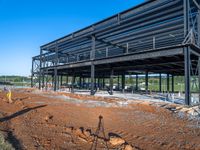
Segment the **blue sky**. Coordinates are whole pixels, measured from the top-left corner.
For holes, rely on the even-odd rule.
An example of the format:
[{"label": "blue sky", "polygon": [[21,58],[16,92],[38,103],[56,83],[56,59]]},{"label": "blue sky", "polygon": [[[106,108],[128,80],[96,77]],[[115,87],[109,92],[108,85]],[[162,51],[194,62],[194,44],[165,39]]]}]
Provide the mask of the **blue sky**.
[{"label": "blue sky", "polygon": [[39,47],[44,44],[89,25],[105,18],[132,7],[143,2],[145,0],[0,0],[0,75],[23,75],[27,76],[30,75],[31,67],[31,57],[39,54]]}]

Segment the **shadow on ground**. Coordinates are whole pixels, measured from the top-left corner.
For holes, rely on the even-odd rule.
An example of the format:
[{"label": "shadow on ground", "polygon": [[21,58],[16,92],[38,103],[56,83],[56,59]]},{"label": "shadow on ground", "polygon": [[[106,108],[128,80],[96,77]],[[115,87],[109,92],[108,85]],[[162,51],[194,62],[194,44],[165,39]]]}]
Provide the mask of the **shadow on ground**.
[{"label": "shadow on ground", "polygon": [[[11,144],[14,149],[19,150],[23,150],[24,148],[20,141],[16,138],[12,131],[11,131],[8,129],[4,130],[0,130],[6,133],[6,140]],[[30,108],[24,109],[13,114],[12,115],[0,118],[0,122],[2,123],[3,122],[8,121],[14,118],[24,114],[30,111],[40,108],[47,106],[48,105],[41,105],[39,106],[38,106]]]},{"label": "shadow on ground", "polygon": [[47,106],[48,105],[41,105],[39,106],[38,106],[30,108],[24,109],[13,114],[12,115],[1,118],[0,117],[0,122],[2,122],[7,121],[19,116],[24,114],[32,110],[33,110]]}]

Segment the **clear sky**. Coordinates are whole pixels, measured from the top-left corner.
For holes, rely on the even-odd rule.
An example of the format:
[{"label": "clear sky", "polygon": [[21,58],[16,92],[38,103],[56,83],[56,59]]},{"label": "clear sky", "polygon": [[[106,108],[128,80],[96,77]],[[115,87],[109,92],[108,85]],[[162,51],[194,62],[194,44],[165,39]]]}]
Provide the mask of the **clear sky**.
[{"label": "clear sky", "polygon": [[27,76],[30,75],[31,69],[31,57],[39,54],[39,47],[44,44],[89,25],[105,18],[132,7],[143,2],[145,0],[0,0],[0,75],[23,75]]}]

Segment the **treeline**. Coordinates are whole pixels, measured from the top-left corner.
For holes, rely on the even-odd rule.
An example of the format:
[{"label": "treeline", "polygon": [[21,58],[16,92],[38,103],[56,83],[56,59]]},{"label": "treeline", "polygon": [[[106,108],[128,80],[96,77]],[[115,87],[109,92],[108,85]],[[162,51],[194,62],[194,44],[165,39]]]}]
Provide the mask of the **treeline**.
[{"label": "treeline", "polygon": [[30,77],[22,76],[0,76],[0,82],[8,82],[12,83],[19,82],[30,82],[31,80],[31,78]]}]

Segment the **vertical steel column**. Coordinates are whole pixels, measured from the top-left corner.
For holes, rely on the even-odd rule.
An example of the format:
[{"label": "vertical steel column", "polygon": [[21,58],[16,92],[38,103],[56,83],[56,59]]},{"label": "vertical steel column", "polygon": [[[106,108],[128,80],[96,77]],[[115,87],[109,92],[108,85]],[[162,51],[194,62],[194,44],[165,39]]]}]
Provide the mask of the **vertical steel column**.
[{"label": "vertical steel column", "polygon": [[85,77],[83,77],[82,80],[82,87],[84,90],[85,81]]},{"label": "vertical steel column", "polygon": [[100,89],[100,78],[98,76],[97,80],[98,84],[97,82],[98,86],[98,89]]},{"label": "vertical steel column", "polygon": [[71,89],[71,93],[74,93],[74,89],[75,81],[75,74],[73,70],[72,80]]},{"label": "vertical steel column", "polygon": [[174,93],[174,75],[172,75],[172,84],[171,82],[172,89],[172,93]]},{"label": "vertical steel column", "polygon": [[54,75],[51,75],[52,79],[51,87],[53,87],[54,81]]},{"label": "vertical steel column", "polygon": [[89,77],[87,79],[87,88],[90,89],[90,83],[91,81]]},{"label": "vertical steel column", "polygon": [[39,89],[41,89],[41,81],[42,71],[41,67],[42,69],[42,49],[40,49],[40,67],[39,71],[40,69],[39,74]]},{"label": "vertical steel column", "polygon": [[198,83],[199,87],[199,103],[200,101],[200,56],[198,59],[198,67],[197,65],[198,69],[198,79],[199,85]]},{"label": "vertical steel column", "polygon": [[79,76],[79,87],[81,90],[82,86],[81,88],[82,84],[82,79],[80,74]]},{"label": "vertical steel column", "polygon": [[55,53],[56,53],[55,57],[57,58],[55,58],[56,62],[55,60],[54,73],[54,91],[57,91],[58,87],[58,73],[57,69],[58,61],[58,45],[56,41],[56,48]]},{"label": "vertical steel column", "polygon": [[161,94],[162,90],[162,74],[160,72],[159,77],[159,91]]},{"label": "vertical steel column", "polygon": [[103,82],[103,75],[101,78],[101,83],[100,81],[101,85],[101,90],[105,89],[104,88],[103,85],[104,87]]},{"label": "vertical steel column", "polygon": [[92,62],[91,69],[91,90],[90,94],[93,95],[95,94],[94,90],[95,88],[94,85],[95,87],[94,82],[95,78],[94,80],[95,76],[95,66]]},{"label": "vertical steel column", "polygon": [[[186,105],[190,105],[190,100],[191,96],[190,89],[190,51],[189,47],[184,47],[184,62],[185,66],[184,64],[185,76],[185,103]],[[190,28],[189,10],[189,0],[184,0],[184,36],[186,37],[188,35]]]},{"label": "vertical steel column", "polygon": [[57,81],[57,89],[60,89],[60,76],[58,74]]},{"label": "vertical steel column", "polygon": [[118,81],[117,79],[118,85],[118,91],[120,88],[120,78],[118,74]]},{"label": "vertical steel column", "polygon": [[96,39],[94,35],[92,37],[92,44],[91,57],[90,56],[91,61],[94,61],[95,57],[95,53],[96,45]]},{"label": "vertical steel column", "polygon": [[103,75],[103,89],[105,89],[105,77]]},{"label": "vertical steel column", "polygon": [[42,88],[44,88],[45,82],[45,73],[43,69],[42,74]]},{"label": "vertical steel column", "polygon": [[145,86],[146,94],[148,94],[148,71],[146,71],[145,76]]},{"label": "vertical steel column", "polygon": [[184,56],[185,70],[185,103],[186,105],[190,105],[190,100],[191,96],[190,89],[190,51],[189,47],[185,47],[184,50]]},{"label": "vertical steel column", "polygon": [[66,77],[66,85],[68,85],[68,74]]},{"label": "vertical steel column", "polygon": [[97,79],[96,76],[94,81],[96,81],[94,83],[96,89],[97,83]]},{"label": "vertical steel column", "polygon": [[114,69],[111,69],[110,80],[110,95],[113,95],[113,81]]},{"label": "vertical steel column", "polygon": [[54,81],[53,79],[54,83],[54,91],[57,91],[57,68],[54,68]]},{"label": "vertical steel column", "polygon": [[122,81],[121,79],[122,83],[122,92],[124,92],[125,88],[125,74],[122,74]]},{"label": "vertical steel column", "polygon": [[31,86],[33,89],[33,82],[34,72],[33,68],[34,70],[34,58],[32,58],[32,63],[31,76]]},{"label": "vertical steel column", "polygon": [[167,92],[168,94],[170,90],[169,81],[169,77],[170,79],[169,74],[167,74]]},{"label": "vertical steel column", "polygon": [[188,34],[190,29],[190,25],[189,12],[189,0],[183,0],[184,2],[184,36],[186,37]]},{"label": "vertical steel column", "polygon": [[198,29],[198,44],[200,48],[200,9],[198,9],[198,17],[197,21],[198,19],[198,25],[197,23]]},{"label": "vertical steel column", "polygon": [[61,74],[60,81],[60,86],[62,86],[63,82],[63,76]]},{"label": "vertical steel column", "polygon": [[93,60],[94,62],[95,57],[95,53],[96,41],[95,36],[92,36],[92,45],[91,56],[90,60],[91,58],[91,90],[90,94],[93,95],[95,94],[95,89],[94,91],[95,87],[94,83],[95,81],[95,66]]},{"label": "vertical steel column", "polygon": [[47,89],[48,83],[48,68],[46,71],[47,76],[46,74],[46,81],[45,88],[47,92],[48,87]]},{"label": "vertical steel column", "polygon": [[136,91],[138,91],[138,74],[136,74]]}]

